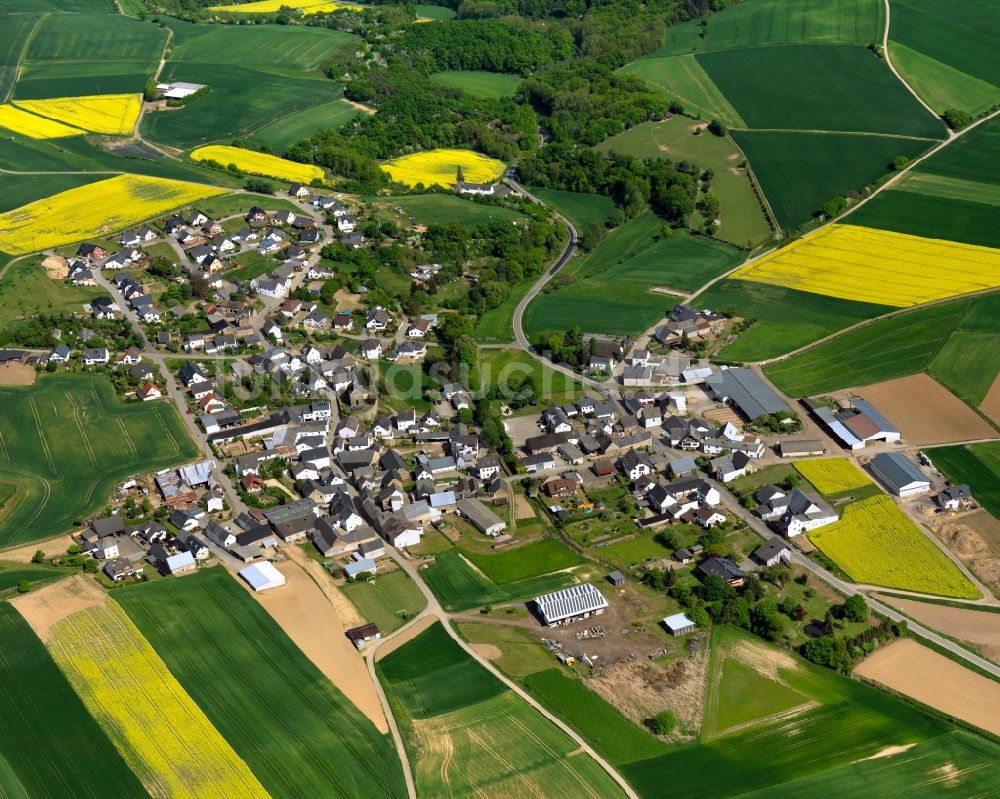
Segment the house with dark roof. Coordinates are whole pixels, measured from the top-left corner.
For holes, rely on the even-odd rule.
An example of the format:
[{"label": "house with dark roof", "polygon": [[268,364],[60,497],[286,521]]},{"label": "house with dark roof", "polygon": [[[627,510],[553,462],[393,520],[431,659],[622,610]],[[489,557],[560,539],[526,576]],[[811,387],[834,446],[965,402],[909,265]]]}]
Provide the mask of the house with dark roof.
[{"label": "house with dark roof", "polygon": [[696,570],[703,578],[714,575],[719,577],[728,584],[734,587],[740,587],[745,583],[746,575],[737,565],[727,558],[712,557],[699,564]]}]

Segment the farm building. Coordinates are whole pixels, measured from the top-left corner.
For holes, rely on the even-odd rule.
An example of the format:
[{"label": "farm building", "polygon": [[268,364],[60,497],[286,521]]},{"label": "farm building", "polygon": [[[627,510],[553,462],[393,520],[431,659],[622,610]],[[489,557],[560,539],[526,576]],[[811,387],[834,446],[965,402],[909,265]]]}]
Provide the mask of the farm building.
[{"label": "farm building", "polygon": [[366,574],[375,575],[377,571],[377,565],[375,561],[367,558],[360,558],[362,559],[346,564],[343,568],[346,577],[350,579],[354,579]]},{"label": "farm building", "polygon": [[624,586],[626,581],[624,574],[620,571],[616,570],[608,574],[606,578],[613,586],[620,588]]},{"label": "farm building", "polygon": [[273,564],[267,561],[262,561],[241,570],[237,573],[252,587],[255,592],[259,592],[279,587],[285,584],[285,577]]},{"label": "farm building", "polygon": [[473,498],[460,500],[457,504],[457,510],[461,516],[467,519],[479,530],[486,535],[497,536],[505,532],[506,528],[506,523],[490,509],[477,499]]},{"label": "farm building", "polygon": [[901,437],[899,430],[894,426],[866,400],[854,397],[849,408],[833,411],[826,406],[809,403],[814,415],[828,430],[836,438],[847,448],[853,450],[862,449],[869,441],[883,441],[887,443],[898,443]]},{"label": "farm building", "polygon": [[380,631],[376,624],[372,623],[349,629],[344,633],[347,637],[355,646],[360,651],[364,649],[367,641],[380,639]]},{"label": "farm building", "polygon": [[672,636],[680,636],[695,630],[696,626],[684,613],[679,613],[664,618],[662,621],[663,625]]},{"label": "farm building", "polygon": [[570,622],[602,613],[608,606],[608,602],[592,584],[587,583],[536,597],[533,602],[544,623],[549,626]]},{"label": "farm building", "polygon": [[973,502],[973,496],[970,486],[966,484],[949,486],[935,496],[935,502],[941,508],[947,510],[957,510],[966,506]]},{"label": "farm building", "polygon": [[825,451],[825,446],[821,440],[805,439],[799,439],[797,440],[787,440],[779,443],[779,454],[784,458],[814,456],[824,455]]},{"label": "farm building", "polygon": [[750,369],[740,367],[725,369],[706,378],[705,383],[706,390],[714,399],[730,404],[746,419],[753,420],[763,416],[784,412],[790,412],[790,409],[764,381]]},{"label": "farm building", "polygon": [[869,465],[872,474],[893,494],[902,498],[913,496],[930,490],[930,481],[911,460],[900,453],[882,453],[873,458]]}]

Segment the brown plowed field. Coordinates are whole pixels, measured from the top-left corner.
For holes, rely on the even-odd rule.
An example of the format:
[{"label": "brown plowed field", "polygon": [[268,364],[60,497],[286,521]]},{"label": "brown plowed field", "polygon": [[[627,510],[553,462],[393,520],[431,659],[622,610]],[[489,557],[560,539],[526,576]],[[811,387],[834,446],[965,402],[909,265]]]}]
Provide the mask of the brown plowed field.
[{"label": "brown plowed field", "polygon": [[970,643],[994,646],[1000,646],[1000,614],[981,610],[949,607],[920,601],[880,595],[876,595],[878,599],[895,607],[925,625],[950,637]]},{"label": "brown plowed field", "polygon": [[942,444],[955,442],[999,437],[996,430],[964,403],[927,375],[922,373],[852,390],[856,394],[869,401],[899,429],[908,442],[918,445]]},{"label": "brown plowed field", "polygon": [[1000,375],[998,375],[980,406],[980,410],[992,420],[1000,425]]},{"label": "brown plowed field", "polygon": [[915,699],[942,712],[964,720],[994,734],[1000,734],[1000,684],[976,673],[910,639],[902,639],[878,650],[855,669],[856,674],[879,683]]}]

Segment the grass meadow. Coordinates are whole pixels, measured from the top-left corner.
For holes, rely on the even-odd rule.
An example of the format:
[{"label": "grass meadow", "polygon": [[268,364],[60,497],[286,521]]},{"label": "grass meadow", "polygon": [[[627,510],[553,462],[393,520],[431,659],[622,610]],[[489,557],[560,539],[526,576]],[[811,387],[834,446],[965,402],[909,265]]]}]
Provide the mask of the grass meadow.
[{"label": "grass meadow", "polygon": [[[0,100],[6,99],[15,82],[17,76],[16,65],[23,48],[23,44],[33,28],[37,23],[40,17],[34,13],[4,14],[0,28],[0,61],[3,65],[0,75]],[[9,3],[4,3],[4,10],[8,10]],[[34,11],[34,7],[28,7],[25,11]]]},{"label": "grass meadow", "polygon": [[[69,573],[66,569],[44,565],[26,564],[0,561],[0,597],[16,588],[22,580],[27,580],[33,589],[44,583],[67,576]],[[0,489],[4,488],[0,483]]]},{"label": "grass meadow", "polygon": [[365,581],[350,583],[340,586],[340,590],[351,602],[366,621],[377,624],[383,636],[393,632],[426,607],[427,601],[423,594],[410,577],[403,570],[397,570],[387,574],[381,574],[373,581]]},{"label": "grass meadow", "polygon": [[1000,442],[983,443],[935,448],[929,454],[935,466],[956,484],[968,484],[972,489],[975,499],[996,518],[1000,519]]},{"label": "grass meadow", "polygon": [[414,6],[417,17],[435,21],[443,21],[452,19],[456,16],[456,12],[452,9],[447,7],[428,4],[417,4]]},{"label": "grass meadow", "polygon": [[478,354],[479,360],[480,379],[483,384],[491,384],[500,380],[523,376],[531,380],[540,403],[554,401],[560,403],[574,399],[585,392],[585,387],[563,373],[547,367],[530,355],[521,350],[494,349],[480,349]]},{"label": "grass meadow", "polygon": [[347,797],[398,797],[404,793],[401,770],[391,743],[324,677],[253,598],[220,567],[178,579],[116,591],[114,597],[162,657],[177,679],[274,798],[328,795]]},{"label": "grass meadow", "polygon": [[433,73],[430,77],[431,80],[445,87],[459,89],[471,95],[488,98],[494,98],[513,97],[523,79],[519,76],[493,72],[453,70]]},{"label": "grass meadow", "polygon": [[500,585],[505,585],[539,577],[580,565],[584,562],[582,557],[560,541],[553,539],[547,539],[498,552],[485,553],[471,549],[462,551],[470,561],[491,580]]},{"label": "grass meadow", "polygon": [[0,327],[10,331],[22,320],[31,318],[39,314],[68,313],[83,313],[83,305],[106,293],[98,287],[75,287],[47,276],[38,259],[30,258],[10,265],[0,280]]},{"label": "grass meadow", "polygon": [[614,203],[610,198],[598,195],[540,187],[528,187],[530,193],[552,208],[572,223],[579,233],[591,221],[606,222],[614,209]]},{"label": "grass meadow", "polygon": [[34,386],[0,388],[0,408],[6,423],[0,439],[0,481],[18,485],[18,496],[6,517],[0,547],[46,538],[69,529],[104,506],[115,483],[130,474],[170,467],[193,459],[198,453],[172,404],[164,402],[120,404],[106,378],[94,375],[59,374],[42,376]]},{"label": "grass meadow", "polygon": [[43,796],[59,799],[101,799],[110,795],[118,797],[148,797],[147,792],[87,710],[42,643],[17,611],[9,603],[0,603],[0,709],[0,785],[0,795],[14,799]]},{"label": "grass meadow", "polygon": [[296,143],[313,135],[320,128],[338,128],[355,118],[361,111],[338,98],[320,104],[275,121],[258,130],[250,137],[251,141],[261,144],[266,143],[276,152],[283,152]]}]

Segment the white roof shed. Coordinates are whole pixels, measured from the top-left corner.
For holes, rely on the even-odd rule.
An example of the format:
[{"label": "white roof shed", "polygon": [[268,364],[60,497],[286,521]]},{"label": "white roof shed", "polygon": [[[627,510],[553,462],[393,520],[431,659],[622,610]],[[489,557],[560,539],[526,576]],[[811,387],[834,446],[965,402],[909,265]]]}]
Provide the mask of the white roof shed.
[{"label": "white roof shed", "polygon": [[271,562],[263,561],[245,568],[238,573],[256,592],[264,591],[284,585],[286,581],[284,576]]}]

